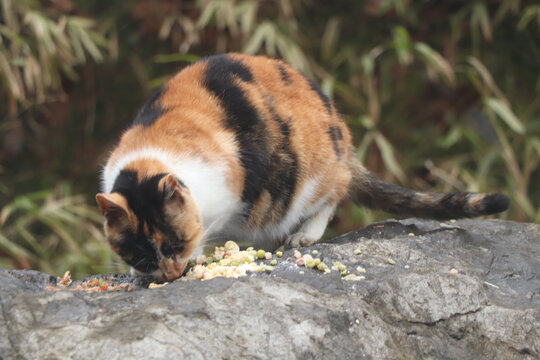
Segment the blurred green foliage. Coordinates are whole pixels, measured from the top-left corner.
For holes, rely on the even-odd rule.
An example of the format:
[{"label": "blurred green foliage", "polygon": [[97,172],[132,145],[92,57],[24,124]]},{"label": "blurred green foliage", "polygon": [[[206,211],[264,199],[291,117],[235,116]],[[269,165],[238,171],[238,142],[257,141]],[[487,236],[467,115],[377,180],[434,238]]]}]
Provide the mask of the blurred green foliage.
[{"label": "blurred green foliage", "polygon": [[[324,92],[333,98],[354,133],[359,156],[371,170],[389,182],[425,190],[500,191],[513,197],[512,208],[501,217],[522,221],[540,221],[540,5],[520,0],[437,1],[379,0],[353,1],[280,0],[98,1],[65,0],[0,0],[0,117],[0,266],[37,269],[57,274],[68,268],[78,277],[98,272],[125,271],[125,266],[109,249],[100,230],[101,219],[92,199],[98,189],[100,168],[122,130],[127,127],[148,94],[182,67],[206,55],[230,51],[281,57],[320,84]],[[328,237],[389,216],[356,208],[347,202],[341,206],[329,230]]]}]

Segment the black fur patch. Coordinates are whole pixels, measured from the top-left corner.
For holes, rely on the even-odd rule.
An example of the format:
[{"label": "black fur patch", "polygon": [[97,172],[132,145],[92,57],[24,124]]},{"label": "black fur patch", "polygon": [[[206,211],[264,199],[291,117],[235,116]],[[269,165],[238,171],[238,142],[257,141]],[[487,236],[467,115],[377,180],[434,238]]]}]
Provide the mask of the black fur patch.
[{"label": "black fur patch", "polygon": [[122,194],[126,199],[130,208],[141,222],[147,223],[149,228],[158,221],[163,219],[163,208],[165,195],[158,190],[158,182],[167,174],[159,174],[144,180],[139,183],[137,177],[137,173],[133,171],[122,170],[116,179],[112,191]]},{"label": "black fur patch", "polygon": [[[150,237],[157,228],[167,239],[162,245],[160,249],[164,256],[173,257],[173,251],[177,251],[184,249],[186,239],[178,237],[176,231],[167,224],[163,211],[166,194],[158,190],[158,182],[167,174],[159,174],[138,182],[137,173],[132,171],[122,170],[115,181],[112,191],[119,193],[125,197],[129,206],[139,221],[136,233],[126,232],[120,247],[120,254],[128,264],[143,272],[148,273],[157,269],[158,263],[158,257],[155,244]],[[148,226],[149,235],[144,234],[144,223]]]},{"label": "black fur patch", "polygon": [[253,82],[254,80],[252,73],[249,67],[240,61],[233,60],[227,54],[222,54],[202,59],[201,61],[205,62],[204,61],[208,62],[208,67],[206,71],[206,80],[210,77],[215,79],[221,76],[229,78],[232,76],[236,77],[246,82]]},{"label": "black fur patch", "polygon": [[123,258],[126,263],[139,271],[146,273],[151,273],[158,269],[159,265],[159,259],[155,243],[147,238],[142,231],[135,232],[127,230],[122,233],[122,239],[117,246],[119,255]]},{"label": "black fur patch", "polygon": [[269,160],[266,126],[255,107],[249,101],[243,89],[238,86],[237,81],[252,82],[253,76],[248,66],[225,55],[208,58],[204,81],[205,87],[219,99],[226,114],[224,121],[225,126],[234,132],[240,148],[240,161],[246,173],[242,201],[246,204],[245,211],[245,217],[249,216],[254,203],[259,197],[262,191],[264,181],[267,176]]},{"label": "black fur patch", "polygon": [[286,83],[284,84],[290,85],[292,82],[292,80],[284,65],[278,63],[277,65],[282,81]]},{"label": "black fur patch", "polygon": [[341,158],[341,154],[339,146],[339,144],[343,139],[343,134],[340,127],[336,126],[330,126],[328,132],[331,138],[335,152],[339,160]]},{"label": "black fur patch", "polygon": [[143,106],[134,121],[133,125],[142,125],[146,127],[150,126],[156,122],[158,118],[162,116],[164,112],[159,100],[162,94],[166,91],[166,87],[163,85],[154,92],[148,100]]},{"label": "black fur patch", "polygon": [[[290,139],[291,134],[290,121],[282,119],[274,107],[272,98],[269,98],[269,102],[268,106],[271,112],[273,120],[279,125],[281,136],[279,143],[275,148],[270,160],[268,175],[263,186],[270,194],[272,201],[272,208],[277,210],[280,218],[286,214],[296,189],[299,169],[298,160],[291,146]],[[271,211],[266,215],[272,215]]]},{"label": "black fur patch", "polygon": [[314,82],[310,79],[306,78],[309,83],[311,88],[318,96],[323,103],[327,110],[331,116],[333,112],[332,107],[330,100]]},{"label": "black fur patch", "polygon": [[483,209],[483,214],[494,214],[502,212],[508,209],[510,202],[510,198],[505,195],[496,193],[494,194],[490,194],[486,195],[482,201]]}]

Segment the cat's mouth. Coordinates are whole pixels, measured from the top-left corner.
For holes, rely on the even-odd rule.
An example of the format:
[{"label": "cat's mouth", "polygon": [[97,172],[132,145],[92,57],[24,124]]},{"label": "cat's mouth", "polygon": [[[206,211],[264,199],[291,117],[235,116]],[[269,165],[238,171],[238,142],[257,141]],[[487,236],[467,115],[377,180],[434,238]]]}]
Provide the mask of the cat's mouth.
[{"label": "cat's mouth", "polygon": [[168,258],[162,258],[162,259],[159,265],[159,269],[154,276],[164,281],[172,281],[180,277],[185,269],[187,265],[187,261],[178,261]]}]

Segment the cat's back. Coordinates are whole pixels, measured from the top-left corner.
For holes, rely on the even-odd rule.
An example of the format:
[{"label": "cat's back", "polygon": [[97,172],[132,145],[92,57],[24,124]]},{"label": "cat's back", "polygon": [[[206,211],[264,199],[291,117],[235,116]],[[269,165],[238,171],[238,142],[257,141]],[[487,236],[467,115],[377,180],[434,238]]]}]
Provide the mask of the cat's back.
[{"label": "cat's back", "polygon": [[315,84],[283,62],[265,57],[233,54],[205,58],[184,69],[159,89],[155,93],[142,108],[132,126],[124,135],[108,162],[109,168],[128,154],[135,152],[164,152],[178,158],[187,157],[200,159],[202,163],[222,168],[229,188],[243,206],[242,213],[253,227],[278,224],[295,208],[304,208],[327,199],[331,200],[344,196],[350,177],[347,162],[351,148],[349,131],[331,102]]}]

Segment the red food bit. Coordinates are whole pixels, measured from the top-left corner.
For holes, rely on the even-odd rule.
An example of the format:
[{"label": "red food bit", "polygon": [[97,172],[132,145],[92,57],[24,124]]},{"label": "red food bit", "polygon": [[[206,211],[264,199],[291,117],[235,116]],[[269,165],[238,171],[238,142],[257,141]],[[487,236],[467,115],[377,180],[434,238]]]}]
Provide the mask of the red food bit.
[{"label": "red food bit", "polygon": [[71,279],[70,272],[68,269],[64,274],[60,282],[59,281],[59,285],[63,286],[67,286],[71,283]]}]

